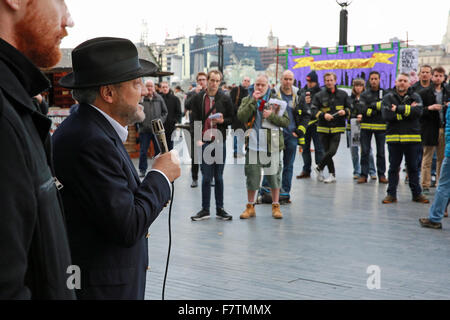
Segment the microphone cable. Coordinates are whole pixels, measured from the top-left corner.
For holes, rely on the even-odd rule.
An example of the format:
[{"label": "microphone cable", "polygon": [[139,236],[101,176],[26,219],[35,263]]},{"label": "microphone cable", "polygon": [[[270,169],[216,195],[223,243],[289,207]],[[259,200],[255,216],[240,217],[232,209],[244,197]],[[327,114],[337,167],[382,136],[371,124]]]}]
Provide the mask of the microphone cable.
[{"label": "microphone cable", "polygon": [[172,208],[174,196],[174,182],[172,182],[172,188],[170,204],[168,218],[168,222],[169,240],[168,251],[167,256],[166,265],[163,283],[162,292],[162,299],[164,302],[165,298],[165,289],[167,277],[169,262],[171,250],[172,235],[171,232],[171,218]]}]

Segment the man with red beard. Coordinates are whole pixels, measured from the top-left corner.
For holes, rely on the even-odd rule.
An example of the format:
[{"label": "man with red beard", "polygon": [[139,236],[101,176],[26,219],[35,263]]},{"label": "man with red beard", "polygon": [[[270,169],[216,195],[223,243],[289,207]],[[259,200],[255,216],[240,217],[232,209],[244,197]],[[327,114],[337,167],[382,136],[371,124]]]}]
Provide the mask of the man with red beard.
[{"label": "man with red beard", "polygon": [[61,56],[59,45],[62,38],[67,35],[66,27],[72,27],[73,23],[64,1],[58,0],[0,0],[0,147],[2,155],[0,159],[0,286],[0,299],[74,299],[76,283],[69,280],[70,270],[77,269],[72,266],[62,207],[59,205],[57,188],[62,187],[54,177],[50,153],[51,149],[49,132],[51,121],[36,108],[31,98],[46,90],[50,85],[48,80],[37,67],[50,67],[58,63]]}]

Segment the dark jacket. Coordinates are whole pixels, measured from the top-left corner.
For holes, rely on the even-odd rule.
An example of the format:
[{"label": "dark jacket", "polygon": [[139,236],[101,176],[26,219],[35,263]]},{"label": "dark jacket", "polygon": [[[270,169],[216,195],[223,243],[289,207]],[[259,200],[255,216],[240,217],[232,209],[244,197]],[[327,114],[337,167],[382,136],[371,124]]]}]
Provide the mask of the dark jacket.
[{"label": "dark jacket", "polygon": [[168,111],[165,103],[163,99],[160,95],[155,92],[150,100],[149,96],[144,97],[143,106],[144,107],[145,119],[142,123],[139,124],[139,133],[153,133],[152,124],[152,120],[159,119],[164,123],[168,115]]},{"label": "dark jacket", "polygon": [[[224,140],[226,140],[226,130],[229,124],[231,125],[233,118],[233,106],[230,97],[225,95],[220,89],[215,96],[214,103],[215,110],[214,113],[223,113],[224,122],[221,124],[217,124],[217,128],[221,133]],[[205,91],[201,91],[192,98],[192,119],[194,127],[195,127],[194,123],[198,121],[201,126],[201,128],[196,129],[201,133],[206,119],[205,108],[205,101],[206,93]]]},{"label": "dark jacket", "polygon": [[[408,90],[404,97],[400,96],[395,89],[385,96],[382,103],[382,111],[383,119],[387,122],[386,137],[386,143],[421,143],[421,126],[419,120],[422,114],[423,108],[421,97],[410,88]],[[397,107],[395,112],[391,110],[393,104],[397,106]],[[417,106],[412,107],[411,104],[416,102]]]},{"label": "dark jacket", "polygon": [[433,85],[432,84],[430,80],[430,86],[428,87],[423,87],[420,82],[421,81],[417,81],[414,85],[411,86],[413,92],[418,93],[423,90],[428,88]]},{"label": "dark jacket", "polygon": [[433,85],[420,91],[419,92],[423,102],[423,113],[420,119],[422,136],[422,141],[425,146],[437,146],[439,137],[439,128],[445,128],[445,118],[447,106],[446,105],[448,99],[450,99],[450,95],[444,87],[441,88],[443,94],[442,99],[443,105],[445,106],[442,110],[442,116],[440,115],[440,111],[433,110],[429,110],[428,107],[436,103],[436,97],[434,93],[434,85]]},{"label": "dark jacket", "polygon": [[166,120],[164,123],[164,127],[166,132],[166,137],[170,137],[172,132],[175,130],[175,124],[181,122],[182,115],[181,106],[180,100],[174,95],[172,91],[167,94],[161,94],[162,97],[166,105],[168,113]]},{"label": "dark jacket", "polygon": [[233,105],[233,116],[232,129],[237,130],[237,129],[241,129],[245,131],[245,126],[242,122],[241,123],[237,117],[237,112],[242,101],[242,99],[248,95],[248,88],[246,88],[241,85],[239,85],[231,90],[230,95]]},{"label": "dark jacket", "polygon": [[[341,133],[345,133],[345,119],[351,114],[351,105],[349,97],[345,91],[335,88],[334,92],[325,87],[318,93],[314,97],[311,110],[312,116],[318,119],[317,128],[317,133],[324,133],[328,134]],[[336,116],[333,120],[329,121],[325,120],[324,116],[326,112],[332,115],[341,110],[345,110],[345,116]]]},{"label": "dark jacket", "polygon": [[[306,105],[306,106],[310,111],[311,112],[312,101],[313,101],[315,95],[321,91],[321,88],[317,84],[314,88],[309,88],[306,86],[301,89],[297,97],[299,100],[296,105],[301,104],[302,106]],[[308,127],[312,127],[315,131],[316,129],[316,124],[318,120],[312,115],[312,116],[308,124]],[[306,93],[309,92],[310,94],[311,99],[311,103],[307,104],[306,101]]]},{"label": "dark jacket", "polygon": [[298,144],[300,145],[304,145],[305,143],[305,136],[308,125],[311,119],[311,113],[310,109],[306,103],[307,102],[303,103],[298,103],[295,108],[294,111],[294,119],[296,126],[296,128],[294,132],[297,134],[298,138]]},{"label": "dark jacket", "polygon": [[360,109],[358,114],[362,114],[361,130],[368,130],[380,132],[386,130],[386,121],[383,119],[381,110],[382,108],[382,102],[383,98],[387,93],[385,90],[381,89],[374,91],[370,88],[369,88],[361,94],[361,100]]},{"label": "dark jacket", "polygon": [[49,131],[52,122],[39,111],[30,98],[47,89],[50,84],[43,74],[21,53],[0,38],[0,147],[2,151],[0,161],[0,299],[75,299],[74,291],[68,289],[66,282],[70,275],[65,272],[72,265],[62,208],[60,204],[52,173]]},{"label": "dark jacket", "polygon": [[[193,112],[192,111],[192,99],[196,94],[195,89],[193,89],[186,94],[185,105],[185,111]],[[202,89],[201,91],[203,91]]]},{"label": "dark jacket", "polygon": [[361,95],[359,98],[355,95],[352,93],[351,92],[350,98],[351,108],[350,115],[347,119],[346,128],[347,131],[351,131],[351,119],[357,118],[357,115],[361,113],[362,106],[361,99]]},{"label": "dark jacket", "polygon": [[102,114],[87,104],[80,104],[79,108],[58,127],[53,136],[54,146],[54,159],[57,177],[65,186],[62,191],[73,263],[82,269],[81,290],[77,290],[78,299],[144,299],[148,259],[148,249],[146,236],[148,228],[157,217],[170,197],[170,187],[165,177],[157,172],[150,172],[141,182],[120,138],[112,126]]}]

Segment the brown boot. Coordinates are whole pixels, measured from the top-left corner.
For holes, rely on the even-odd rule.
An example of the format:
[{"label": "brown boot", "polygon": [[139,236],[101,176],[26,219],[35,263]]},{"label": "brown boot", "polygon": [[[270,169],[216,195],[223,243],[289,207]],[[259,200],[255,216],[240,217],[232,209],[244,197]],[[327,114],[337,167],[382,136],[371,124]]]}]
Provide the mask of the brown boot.
[{"label": "brown boot", "polygon": [[394,197],[390,195],[387,195],[382,201],[383,204],[388,204],[395,203],[397,202],[397,198]]},{"label": "brown boot", "polygon": [[367,183],[367,177],[362,176],[357,180],[357,184],[360,184]]},{"label": "brown boot", "polygon": [[379,183],[386,184],[390,183],[389,182],[387,178],[383,175],[384,176],[380,176],[379,179]]},{"label": "brown boot", "polygon": [[252,217],[255,217],[256,215],[254,207],[255,206],[251,204],[247,204],[245,211],[240,215],[240,219],[248,219]]},{"label": "brown boot", "polygon": [[280,204],[272,204],[272,214],[273,218],[277,219],[281,219],[283,218],[282,214],[280,210]]},{"label": "brown boot", "polygon": [[429,199],[428,199],[422,194],[420,194],[420,195],[414,198],[413,199],[414,202],[424,203],[426,204],[430,203]]},{"label": "brown boot", "polygon": [[306,179],[311,177],[310,174],[302,171],[300,175],[296,176],[297,179]]}]

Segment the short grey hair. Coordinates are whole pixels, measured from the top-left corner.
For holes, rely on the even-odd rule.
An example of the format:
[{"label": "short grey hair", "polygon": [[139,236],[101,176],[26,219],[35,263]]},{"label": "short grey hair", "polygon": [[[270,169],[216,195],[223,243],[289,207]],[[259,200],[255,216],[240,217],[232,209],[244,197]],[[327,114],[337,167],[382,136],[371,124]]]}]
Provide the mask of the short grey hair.
[{"label": "short grey hair", "polygon": [[72,97],[80,103],[93,104],[98,96],[100,87],[91,87],[89,88],[85,88],[73,89],[72,93]]},{"label": "short grey hair", "polygon": [[261,74],[257,76],[256,80],[260,79],[258,78],[262,78],[266,79],[267,83],[269,83],[269,77],[264,73],[265,74]]}]

